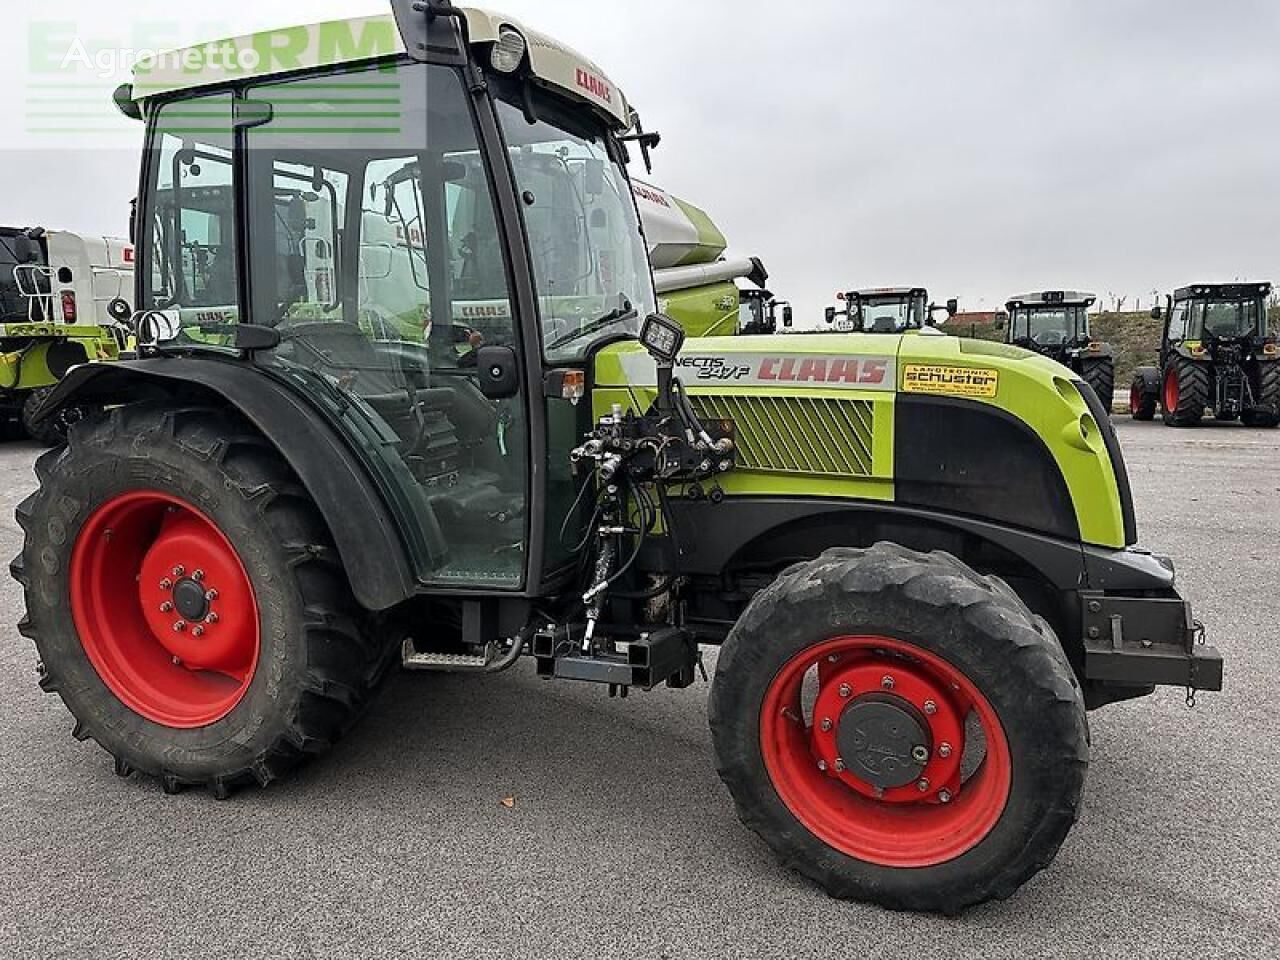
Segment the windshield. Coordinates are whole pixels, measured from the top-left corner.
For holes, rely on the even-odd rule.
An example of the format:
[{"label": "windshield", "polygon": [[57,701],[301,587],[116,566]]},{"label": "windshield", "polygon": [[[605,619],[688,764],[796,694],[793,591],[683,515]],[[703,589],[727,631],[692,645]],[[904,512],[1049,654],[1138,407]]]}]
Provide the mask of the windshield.
[{"label": "windshield", "polygon": [[598,340],[622,333],[637,334],[645,317],[657,310],[651,273],[633,196],[621,165],[611,156],[602,133],[575,129],[539,106],[539,118],[531,123],[523,110],[499,101],[498,112],[508,144],[513,169],[521,195],[541,313],[543,347],[549,362],[581,360]]},{"label": "windshield", "polygon": [[924,324],[925,301],[922,297],[864,297],[859,299],[860,329],[865,332],[880,333],[892,333],[921,328]]},{"label": "windshield", "polygon": [[1211,301],[1204,304],[1203,311],[1203,327],[1204,335],[1226,338],[1232,338],[1252,335],[1256,331],[1264,329],[1260,322],[1263,306],[1261,299],[1251,301]]},{"label": "windshield", "polygon": [[1078,322],[1083,311],[1082,307],[1066,307],[1034,308],[1019,308],[1015,310],[1014,325],[1014,339],[1028,339],[1040,344],[1048,345],[1065,343],[1075,339]]}]

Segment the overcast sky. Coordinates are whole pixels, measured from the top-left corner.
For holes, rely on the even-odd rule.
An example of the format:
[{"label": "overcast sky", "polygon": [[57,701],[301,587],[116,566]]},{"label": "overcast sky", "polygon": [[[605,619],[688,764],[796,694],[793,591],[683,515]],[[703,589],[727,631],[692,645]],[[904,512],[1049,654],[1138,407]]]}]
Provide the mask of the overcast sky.
[{"label": "overcast sky", "polygon": [[[580,49],[605,69],[663,138],[652,180],[709,210],[739,253],[761,256],[772,273],[774,292],[794,300],[801,323],[815,322],[838,289],[895,284],[926,284],[938,300],[957,295],[966,309],[993,309],[1012,293],[1055,286],[1117,292],[1149,304],[1152,291],[1202,279],[1280,279],[1280,4],[1270,0],[805,0],[788,4],[750,0],[593,0],[488,0],[493,5]],[[167,46],[305,21],[384,11],[382,0],[230,0],[198,7],[157,0],[116,0],[112,4],[47,0],[40,4],[8,4],[0,45],[0,109],[7,120],[0,144],[0,222],[123,235],[137,177],[138,130],[113,113],[108,93],[126,77],[81,70],[69,103],[66,76],[49,70],[49,58],[79,36],[89,49]],[[42,133],[62,122],[104,133]]]}]

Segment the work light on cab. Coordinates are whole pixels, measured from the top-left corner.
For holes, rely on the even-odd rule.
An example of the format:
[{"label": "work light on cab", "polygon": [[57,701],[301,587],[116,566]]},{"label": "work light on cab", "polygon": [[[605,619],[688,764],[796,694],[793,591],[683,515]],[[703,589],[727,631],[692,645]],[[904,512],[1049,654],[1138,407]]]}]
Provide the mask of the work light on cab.
[{"label": "work light on cab", "polygon": [[523,62],[527,51],[527,41],[519,31],[509,26],[503,26],[499,31],[499,37],[492,49],[490,56],[491,65],[495,71],[505,74],[515,73]]}]

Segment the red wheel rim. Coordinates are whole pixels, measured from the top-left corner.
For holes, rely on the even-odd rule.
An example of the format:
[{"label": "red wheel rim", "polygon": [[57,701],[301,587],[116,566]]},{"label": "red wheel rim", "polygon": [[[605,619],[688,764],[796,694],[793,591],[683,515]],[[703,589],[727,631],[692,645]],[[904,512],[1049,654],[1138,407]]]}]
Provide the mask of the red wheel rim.
[{"label": "red wheel rim", "polygon": [[258,610],[251,582],[235,550],[213,521],[184,500],[155,491],[134,491],[111,498],[89,517],[76,539],[70,569],[70,597],[73,620],[86,655],[105,684],[119,700],[146,719],[168,727],[190,729],[211,725],[231,712],[247,692],[257,666],[260,644]]},{"label": "red wheel rim", "polygon": [[[782,667],[766,692],[761,718],[761,749],[767,771],[781,800],[803,825],[829,846],[863,861],[891,867],[925,867],[947,862],[971,850],[992,831],[1005,809],[1013,777],[1009,745],[995,710],[972,682],[949,662],[913,644],[878,636],[845,636],[826,641],[799,653]],[[929,734],[928,757],[920,776],[904,786],[878,789],[846,768],[839,754],[840,719],[833,705],[848,708],[871,698],[901,707],[924,719]],[[966,756],[966,720],[972,733],[977,719],[986,751],[974,770],[962,776],[962,761]],[[808,717],[801,697],[805,676],[817,667],[817,695]],[[823,721],[834,717],[835,727],[825,730]]]},{"label": "red wheel rim", "polygon": [[1131,414],[1135,415],[1140,412],[1141,404],[1141,395],[1138,387],[1135,385],[1131,387],[1130,398],[1130,408]]},{"label": "red wheel rim", "polygon": [[1164,402],[1165,410],[1170,413],[1176,412],[1178,408],[1180,395],[1178,379],[1176,370],[1171,369],[1166,376],[1164,387]]}]

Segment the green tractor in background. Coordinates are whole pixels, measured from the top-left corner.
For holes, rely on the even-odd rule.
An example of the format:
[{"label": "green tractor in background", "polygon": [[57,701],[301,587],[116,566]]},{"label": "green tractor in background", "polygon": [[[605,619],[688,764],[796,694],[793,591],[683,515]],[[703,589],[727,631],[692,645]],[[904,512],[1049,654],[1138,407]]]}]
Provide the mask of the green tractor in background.
[{"label": "green tractor in background", "polygon": [[1273,291],[1270,283],[1233,283],[1229,284],[1197,284],[1181,288],[1168,298],[1167,308],[1154,307],[1151,317],[1164,320],[1158,367],[1143,366],[1136,371],[1130,392],[1130,409],[1135,420],[1151,421],[1158,407],[1167,426],[1183,427],[1198,424],[1208,409],[1219,422],[1239,420],[1249,427],[1276,428],[1280,423],[1280,351],[1275,330],[1268,325],[1267,301]]},{"label": "green tractor in background", "polygon": [[1091,336],[1089,309],[1097,302],[1094,294],[1071,291],[1044,291],[1012,297],[1006,304],[1007,320],[1002,321],[1005,325],[1006,342],[1043,355],[1069,368],[1092,389],[1108,413],[1112,410],[1114,398],[1114,355],[1110,345],[1096,340]]},{"label": "green tractor in background", "polygon": [[845,304],[843,310],[828,306],[825,315],[826,322],[839,332],[898,334],[911,332],[940,334],[934,314],[945,310],[949,319],[959,312],[958,299],[949,299],[944,307],[931,303],[927,289],[920,287],[885,287],[837,293],[837,299]]},{"label": "green tractor in background", "polygon": [[[906,334],[692,338],[661,313],[625,158],[654,146],[622,92],[596,64],[512,19],[435,0],[394,0],[393,14],[230,40],[219,49],[266,51],[248,74],[180,69],[189,56],[144,62],[116,103],[147,126],[145,172],[139,204],[138,360],[75,367],[41,413],[78,403],[96,410],[36,465],[39,488],[16,512],[25,540],[11,570],[25,592],[22,633],[36,643],[42,688],[59,695],[75,718],[74,733],[111,753],[117,774],[153,776],[169,794],[197,785],[223,798],[244,785],[268,785],[334,744],[356,723],[392,666],[481,677],[526,662],[537,676],[619,692],[686,688],[704,676],[703,648],[720,647],[707,708],[717,766],[745,825],[830,894],[900,909],[953,911],[1011,893],[1051,861],[1080,812],[1089,752],[1087,710],[1152,693],[1156,685],[1220,690],[1223,666],[1176,587],[1172,562],[1137,548],[1137,520],[1119,442],[1095,393],[1054,363],[995,343]],[[401,302],[401,281],[361,261],[370,204],[385,217],[382,189],[398,191],[393,207],[420,278],[415,329],[370,331],[364,318]],[[334,212],[305,243],[279,243],[275,197],[302,177]],[[335,102],[353,112],[374,82],[403,117],[331,120]],[[450,320],[482,308],[490,317],[484,342],[460,356]],[[231,185],[224,222],[185,216],[215,184]],[[532,152],[592,186],[582,192],[549,185],[526,160]],[[577,746],[572,720],[561,728],[522,732]]]}]

